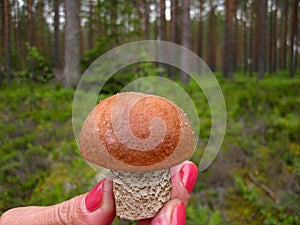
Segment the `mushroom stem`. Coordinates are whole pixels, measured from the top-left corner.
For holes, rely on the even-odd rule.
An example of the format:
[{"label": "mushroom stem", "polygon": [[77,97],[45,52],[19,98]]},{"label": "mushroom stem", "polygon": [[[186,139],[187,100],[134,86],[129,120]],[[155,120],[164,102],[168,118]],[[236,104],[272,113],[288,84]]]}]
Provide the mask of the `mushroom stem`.
[{"label": "mushroom stem", "polygon": [[154,217],[166,202],[170,199],[172,186],[171,185],[171,180],[170,169],[161,170],[148,172],[125,172],[112,170],[113,184],[113,190],[115,199],[116,209],[116,213],[119,217],[123,219],[134,220],[142,219]]}]

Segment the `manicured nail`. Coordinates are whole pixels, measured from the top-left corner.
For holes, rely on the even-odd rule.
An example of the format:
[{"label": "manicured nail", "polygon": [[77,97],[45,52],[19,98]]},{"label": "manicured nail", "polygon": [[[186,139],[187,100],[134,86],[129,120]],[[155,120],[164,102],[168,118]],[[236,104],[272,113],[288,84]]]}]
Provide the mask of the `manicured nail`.
[{"label": "manicured nail", "polygon": [[104,180],[103,180],[97,184],[87,195],[85,199],[85,203],[86,207],[89,211],[94,211],[100,207],[102,202],[102,198],[104,187]]},{"label": "manicured nail", "polygon": [[171,224],[174,225],[185,225],[186,223],[186,211],[185,206],[183,202],[181,202],[177,204],[174,208],[172,213]]},{"label": "manicured nail", "polygon": [[196,182],[198,173],[198,169],[195,164],[191,163],[189,163],[184,165],[180,172],[180,177],[183,184],[189,193],[192,191]]}]

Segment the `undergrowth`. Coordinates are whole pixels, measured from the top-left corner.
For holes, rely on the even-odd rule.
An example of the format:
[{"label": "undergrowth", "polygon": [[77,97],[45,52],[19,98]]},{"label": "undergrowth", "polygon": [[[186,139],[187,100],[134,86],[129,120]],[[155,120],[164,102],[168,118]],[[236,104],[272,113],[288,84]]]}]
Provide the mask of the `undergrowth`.
[{"label": "undergrowth", "polygon": [[[190,203],[187,209],[187,224],[208,224],[212,225],[225,224],[282,225],[299,224],[300,186],[300,78],[289,79],[282,76],[270,76],[259,82],[254,79],[236,74],[234,81],[229,81],[219,78],[222,90],[225,98],[227,110],[227,128],[225,138],[220,152],[217,158],[208,170],[199,174],[198,182],[192,193]],[[2,85],[0,93],[0,213],[12,207],[28,205],[49,205],[62,201],[89,190],[97,181],[96,174],[80,156],[72,131],[72,103],[74,90],[65,88],[53,83],[44,84],[38,83],[21,82],[16,80],[8,86]],[[196,84],[192,82],[185,90],[194,97],[200,121],[200,143],[191,160],[198,164],[203,153],[203,149],[209,139],[211,122],[209,107],[205,96]],[[276,196],[276,202],[258,185],[249,178],[249,174],[253,174],[260,183],[268,187]]]}]

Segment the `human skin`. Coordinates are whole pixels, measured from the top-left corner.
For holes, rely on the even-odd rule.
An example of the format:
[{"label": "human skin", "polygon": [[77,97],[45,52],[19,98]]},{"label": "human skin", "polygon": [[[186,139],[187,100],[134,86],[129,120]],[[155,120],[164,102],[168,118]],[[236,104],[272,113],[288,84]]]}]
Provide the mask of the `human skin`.
[{"label": "human skin", "polygon": [[[115,217],[115,206],[112,188],[112,182],[108,179],[103,179],[89,192],[75,197],[71,199],[55,205],[43,207],[35,206],[22,207],[11,209],[4,213],[0,218],[0,225],[66,225],[110,225]],[[185,225],[186,217],[185,207],[187,206],[190,196],[190,194],[196,182],[198,173],[198,169],[196,165],[188,161],[185,161],[179,165],[171,168],[172,180],[172,189],[171,198],[155,217],[150,219],[146,219],[138,221],[137,225]]]}]

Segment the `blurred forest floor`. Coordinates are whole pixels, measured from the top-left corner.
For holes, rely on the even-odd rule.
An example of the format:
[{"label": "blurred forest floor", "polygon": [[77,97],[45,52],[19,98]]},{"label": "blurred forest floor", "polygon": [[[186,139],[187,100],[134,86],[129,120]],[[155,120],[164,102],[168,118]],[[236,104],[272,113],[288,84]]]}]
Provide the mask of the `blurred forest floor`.
[{"label": "blurred forest floor", "polygon": [[[213,164],[205,171],[199,174],[198,181],[192,195],[191,201],[187,209],[187,224],[194,225],[240,224],[271,225],[282,224],[287,225],[300,224],[300,75],[299,70],[294,79],[290,79],[287,72],[279,72],[275,75],[270,75],[258,83],[255,78],[250,78],[240,74],[235,74],[234,81],[225,80],[218,76],[225,97],[227,108],[227,129],[225,138],[220,152]],[[63,88],[59,85],[54,83],[42,84],[15,80],[9,86],[3,85],[0,90],[0,214],[11,207],[30,205],[45,205],[54,204],[89,190],[96,183],[98,178],[94,170],[80,157],[77,145],[74,139],[72,128],[72,103],[74,90]],[[200,137],[202,141],[191,160],[198,164],[209,136],[211,122],[209,108],[203,95],[192,81],[185,89],[194,99],[200,99],[196,103],[200,120]],[[115,225],[121,221],[116,220]]]}]

